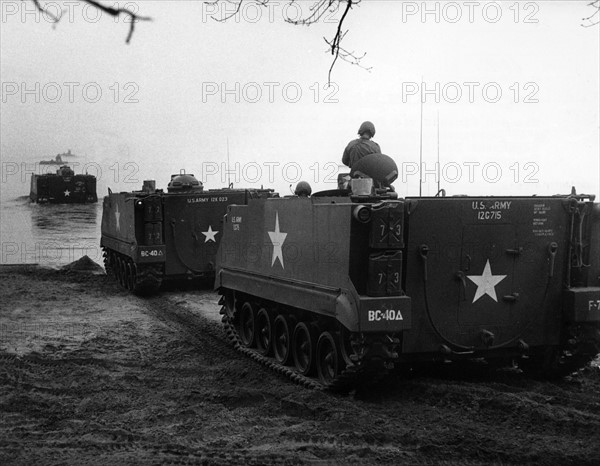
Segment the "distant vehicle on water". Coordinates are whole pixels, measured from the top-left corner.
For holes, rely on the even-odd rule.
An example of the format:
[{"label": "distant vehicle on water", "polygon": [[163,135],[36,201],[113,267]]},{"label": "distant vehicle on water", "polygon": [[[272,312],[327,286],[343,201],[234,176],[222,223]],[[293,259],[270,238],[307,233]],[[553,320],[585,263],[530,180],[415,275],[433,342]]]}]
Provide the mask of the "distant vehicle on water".
[{"label": "distant vehicle on water", "polygon": [[76,175],[73,169],[68,166],[62,157],[65,156],[74,156],[69,149],[67,153],[59,154],[52,160],[39,162],[43,165],[59,165],[56,173],[32,174],[30,193],[30,201],[38,203],[95,203],[98,201],[96,189],[96,176],[85,174]]},{"label": "distant vehicle on water", "polygon": [[62,159],[63,155],[65,157],[73,157],[76,155],[72,153],[70,149],[65,153],[55,155],[57,156],[53,159],[40,161],[39,163],[42,165],[63,165],[67,162]]}]

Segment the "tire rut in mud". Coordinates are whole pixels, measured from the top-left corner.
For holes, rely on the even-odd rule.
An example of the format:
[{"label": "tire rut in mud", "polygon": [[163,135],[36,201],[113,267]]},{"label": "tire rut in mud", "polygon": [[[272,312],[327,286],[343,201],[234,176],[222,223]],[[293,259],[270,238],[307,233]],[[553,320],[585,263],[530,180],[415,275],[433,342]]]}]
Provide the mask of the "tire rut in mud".
[{"label": "tire rut in mud", "polygon": [[[172,303],[169,299],[162,296],[152,296],[154,297],[143,298],[142,302],[144,306],[143,311],[149,315],[157,319],[179,334],[185,339],[201,350],[203,355],[209,355],[213,357],[237,356],[227,343],[225,335],[219,324],[215,322],[210,321],[198,313],[194,313],[182,306]],[[224,352],[229,353],[224,356]]]},{"label": "tire rut in mud", "polygon": [[251,359],[235,350],[228,338],[226,332],[221,323],[209,319],[196,312],[191,311],[184,306],[175,303],[163,296],[154,296],[143,299],[144,308],[143,312],[157,319],[179,335],[185,340],[197,348],[199,357],[206,358],[211,364],[220,361],[226,363],[232,360],[243,361],[251,361],[253,376],[258,382],[262,381],[261,385],[265,386],[276,381],[283,384],[287,384],[285,375],[271,370],[258,362]]}]

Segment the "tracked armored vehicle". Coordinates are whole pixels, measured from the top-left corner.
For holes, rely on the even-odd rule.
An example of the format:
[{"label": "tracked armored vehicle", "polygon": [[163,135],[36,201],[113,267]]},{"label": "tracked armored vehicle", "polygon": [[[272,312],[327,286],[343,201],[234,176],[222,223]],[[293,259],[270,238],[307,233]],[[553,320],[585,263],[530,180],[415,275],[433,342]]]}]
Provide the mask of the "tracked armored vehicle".
[{"label": "tracked armored vehicle", "polygon": [[101,232],[101,243],[106,271],[114,276],[122,286],[137,293],[149,293],[157,291],[164,281],[184,281],[196,278],[214,277],[215,256],[222,233],[222,221],[228,204],[246,204],[250,199],[277,196],[271,189],[236,189],[230,188],[205,190],[202,184],[191,174],[183,172],[172,176],[166,192],[155,188],[155,181],[146,181],[141,191],[111,193],[104,198]]},{"label": "tracked armored vehicle", "polygon": [[98,201],[96,189],[96,177],[88,174],[75,174],[73,170],[67,165],[63,165],[55,171],[57,173],[37,174],[32,174],[30,189],[30,201],[38,203],[55,203],[68,204],[75,203],[79,204],[88,203],[95,203]]},{"label": "tracked armored vehicle", "polygon": [[370,189],[363,179],[352,183],[358,189],[330,191],[303,197],[252,200],[246,205],[228,206],[217,261],[215,287],[221,295],[223,320],[231,341],[242,351],[306,384],[344,390],[361,380],[370,379],[390,371],[430,362],[485,358],[490,364],[508,364],[516,360],[523,369],[544,376],[563,376],[583,366],[600,351],[600,208],[592,196],[572,194],[556,196],[514,197],[427,197],[398,199],[389,189]]}]

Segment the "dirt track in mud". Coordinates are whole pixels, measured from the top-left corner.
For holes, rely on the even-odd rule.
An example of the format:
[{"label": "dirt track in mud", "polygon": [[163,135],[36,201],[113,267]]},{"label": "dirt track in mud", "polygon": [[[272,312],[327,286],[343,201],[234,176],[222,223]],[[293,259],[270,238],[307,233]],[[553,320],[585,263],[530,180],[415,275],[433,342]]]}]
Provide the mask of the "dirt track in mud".
[{"label": "dirt track in mud", "polygon": [[107,464],[192,463],[221,464],[379,464],[600,464],[600,370],[596,364],[563,381],[551,383],[529,380],[516,370],[490,374],[478,369],[445,371],[388,379],[364,393],[341,396],[303,388],[236,352],[228,345],[218,322],[217,296],[211,292],[170,291],[148,300],[129,295],[106,277],[28,268],[0,267],[0,463],[5,464]]}]

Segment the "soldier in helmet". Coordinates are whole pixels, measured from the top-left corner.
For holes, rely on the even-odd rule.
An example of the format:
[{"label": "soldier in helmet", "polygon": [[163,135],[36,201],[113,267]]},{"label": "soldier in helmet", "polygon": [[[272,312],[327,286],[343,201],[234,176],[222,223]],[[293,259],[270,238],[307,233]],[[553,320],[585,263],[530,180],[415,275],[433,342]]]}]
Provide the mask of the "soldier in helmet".
[{"label": "soldier in helmet", "polygon": [[359,138],[351,141],[347,146],[343,154],[342,162],[349,167],[352,168],[354,164],[364,156],[375,153],[382,153],[379,145],[370,139],[375,135],[375,128],[373,123],[369,121],[364,121],[358,130]]},{"label": "soldier in helmet", "polygon": [[297,185],[294,192],[295,195],[301,197],[308,197],[312,194],[312,189],[309,183],[305,181],[300,181]]}]

